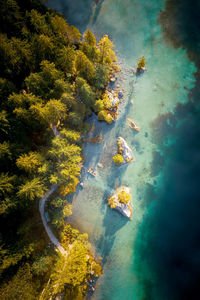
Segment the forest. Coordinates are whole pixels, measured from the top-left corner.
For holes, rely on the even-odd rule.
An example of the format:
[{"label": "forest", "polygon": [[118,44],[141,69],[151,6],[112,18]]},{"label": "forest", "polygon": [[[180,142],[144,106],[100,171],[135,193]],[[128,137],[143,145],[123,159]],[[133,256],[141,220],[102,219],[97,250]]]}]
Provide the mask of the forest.
[{"label": "forest", "polygon": [[[113,118],[107,112],[109,101],[105,94],[111,73],[117,70],[116,58],[112,42],[106,34],[97,42],[93,33],[88,30],[81,35],[78,29],[68,24],[63,16],[51,10],[38,0],[0,0],[0,21],[1,25],[0,42],[0,160],[1,167],[0,180],[0,291],[0,299],[55,299],[56,295],[63,294],[64,299],[82,299],[88,288],[88,281],[101,275],[102,271],[101,264],[93,255],[87,234],[82,234],[68,223],[66,218],[72,213],[72,204],[67,200],[66,196],[74,192],[79,182],[84,158],[82,153],[83,139],[89,130],[89,125],[86,121],[93,111],[97,114],[99,119],[111,123]],[[51,228],[69,255],[64,256],[57,252],[49,240],[44,229],[39,212],[39,199],[44,196],[52,185],[58,186],[55,193],[50,197],[47,207],[49,212]]]}]

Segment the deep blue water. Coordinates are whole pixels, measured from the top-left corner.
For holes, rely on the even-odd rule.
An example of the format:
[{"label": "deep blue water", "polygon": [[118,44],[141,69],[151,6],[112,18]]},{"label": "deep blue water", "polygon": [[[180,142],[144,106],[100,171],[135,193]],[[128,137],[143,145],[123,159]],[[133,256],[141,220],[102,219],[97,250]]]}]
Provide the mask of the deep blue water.
[{"label": "deep blue water", "polygon": [[[200,57],[200,1],[178,0],[145,0],[104,0],[97,6],[93,0],[77,1],[60,0],[56,2],[52,0],[59,10],[66,14],[70,23],[79,27],[82,32],[89,27],[99,36],[106,32],[112,36],[121,56],[125,58],[126,64],[132,64],[143,50],[147,58],[148,72],[133,86],[134,109],[129,106],[124,107],[118,124],[107,129],[106,125],[102,126],[103,136],[107,142],[107,150],[100,146],[86,145],[85,151],[88,155],[87,166],[95,165],[99,158],[109,166],[111,148],[117,135],[123,134],[134,148],[136,155],[136,164],[128,169],[119,171],[116,180],[116,170],[112,166],[100,174],[97,182],[90,180],[85,183],[85,191],[79,193],[74,202],[77,224],[87,231],[99,254],[103,256],[105,267],[104,275],[100,282],[98,291],[94,295],[94,299],[107,300],[129,299],[146,300],[200,300],[200,195],[199,191],[200,181],[200,75],[199,71]],[[132,184],[134,193],[134,220],[128,223],[107,209],[102,201],[112,189],[114,184]],[[145,132],[133,138],[124,125],[128,113],[134,116]],[[152,87],[156,83],[158,93],[152,93]],[[85,201],[86,211],[81,199]],[[91,209],[88,214],[88,204]],[[158,19],[161,27],[159,30]],[[131,83],[126,81],[127,86]]]},{"label": "deep blue water", "polygon": [[[162,127],[158,128],[159,120],[155,121],[152,125],[154,129],[158,132],[157,137],[161,150],[165,159],[162,163],[164,171],[163,177],[158,191],[153,190],[153,197],[158,198],[158,203],[150,214],[145,216],[140,228],[137,240],[137,254],[143,257],[143,265],[139,266],[140,271],[139,273],[143,274],[142,269],[146,266],[156,277],[156,282],[152,283],[148,278],[141,278],[145,289],[145,299],[196,299],[200,299],[200,226],[199,222],[200,218],[200,195],[199,191],[200,181],[200,128],[199,124],[200,118],[200,104],[199,100],[200,94],[199,68],[200,56],[200,1],[172,1],[168,0],[166,4],[166,10],[160,15],[160,20],[164,34],[167,43],[176,48],[182,47],[186,49],[188,57],[195,62],[198,69],[195,75],[196,81],[195,86],[190,92],[188,98],[190,102],[186,104],[178,104],[173,114],[162,116]],[[152,228],[145,237],[146,241],[145,246],[142,240],[147,227]],[[169,127],[170,123],[170,136],[164,134],[165,130]],[[169,142],[169,138],[172,146],[166,146]],[[151,194],[147,194],[147,198],[152,198]],[[177,127],[177,122],[181,124]]]}]

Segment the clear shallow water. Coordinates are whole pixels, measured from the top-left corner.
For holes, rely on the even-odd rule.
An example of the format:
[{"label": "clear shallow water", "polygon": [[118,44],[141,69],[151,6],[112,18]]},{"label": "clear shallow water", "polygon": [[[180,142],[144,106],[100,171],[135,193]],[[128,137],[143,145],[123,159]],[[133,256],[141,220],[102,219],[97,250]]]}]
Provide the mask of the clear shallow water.
[{"label": "clear shallow water", "polygon": [[[106,0],[98,7],[90,5],[88,10],[92,16],[86,27],[90,29],[99,37],[106,32],[116,44],[117,53],[124,68],[129,67],[135,67],[137,61],[140,56],[145,55],[148,70],[145,74],[138,78],[124,71],[122,85],[125,91],[125,99],[120,108],[119,120],[111,126],[97,122],[94,116],[88,121],[94,124],[95,128],[93,135],[101,131],[103,136],[103,144],[97,145],[87,143],[84,148],[84,153],[87,157],[84,167],[82,179],[84,186],[73,198],[73,214],[70,221],[83,231],[88,232],[90,240],[98,254],[103,257],[104,269],[104,274],[98,281],[96,291],[91,298],[102,300],[118,299],[133,300],[146,299],[150,300],[179,299],[174,295],[167,296],[167,287],[163,285],[163,293],[159,292],[158,268],[152,266],[163,262],[155,259],[154,251],[161,257],[167,255],[162,245],[166,243],[166,232],[173,232],[172,220],[178,216],[173,213],[172,205],[168,201],[174,190],[166,190],[165,186],[170,187],[170,180],[174,181],[183,169],[178,162],[178,155],[182,155],[175,148],[183,121],[181,113],[177,114],[177,104],[181,103],[185,105],[188,101],[188,91],[194,86],[195,80],[193,74],[196,70],[193,63],[188,60],[185,50],[179,49],[175,50],[172,46],[168,46],[163,39],[160,26],[157,22],[158,14],[164,7],[164,1],[154,1],[114,0]],[[128,221],[116,212],[109,209],[106,204],[106,198],[113,192],[115,187],[120,185],[129,185],[132,189],[133,211],[133,219]],[[112,164],[112,155],[116,148],[116,139],[119,135],[124,137],[132,148],[136,159],[134,163],[118,168]],[[103,169],[98,169],[97,178],[91,178],[85,171],[90,167],[94,169],[99,161],[104,165]],[[128,127],[126,117],[132,118],[141,128],[141,132],[136,134]],[[162,232],[157,229],[158,224],[162,225]],[[176,243],[176,236],[174,235],[172,245]],[[177,207],[176,213],[181,214]],[[75,17],[77,26],[77,11]],[[168,218],[169,213],[174,217]],[[181,181],[177,181],[181,188]],[[85,24],[79,29],[85,28]],[[189,117],[185,112],[185,118]]]}]

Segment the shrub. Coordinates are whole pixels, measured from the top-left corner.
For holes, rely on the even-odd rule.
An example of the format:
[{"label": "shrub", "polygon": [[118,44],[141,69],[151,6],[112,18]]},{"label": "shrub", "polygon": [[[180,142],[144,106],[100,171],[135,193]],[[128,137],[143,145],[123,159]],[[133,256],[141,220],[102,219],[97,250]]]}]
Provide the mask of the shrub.
[{"label": "shrub", "polygon": [[129,203],[130,199],[130,194],[124,191],[121,191],[118,195],[118,200],[122,203],[126,204]]},{"label": "shrub", "polygon": [[122,155],[121,154],[117,154],[111,158],[113,159],[113,160],[116,165],[120,165],[124,160]]},{"label": "shrub", "polygon": [[108,203],[111,208],[115,208],[117,205],[114,200],[114,197],[112,196],[108,198]]},{"label": "shrub", "polygon": [[94,103],[94,108],[95,112],[99,112],[103,110],[104,110],[104,104],[102,100],[100,99],[101,100],[96,100],[95,105]]},{"label": "shrub", "polygon": [[103,110],[99,112],[98,115],[98,120],[106,121],[108,124],[111,124],[113,120],[113,117],[104,110]]}]

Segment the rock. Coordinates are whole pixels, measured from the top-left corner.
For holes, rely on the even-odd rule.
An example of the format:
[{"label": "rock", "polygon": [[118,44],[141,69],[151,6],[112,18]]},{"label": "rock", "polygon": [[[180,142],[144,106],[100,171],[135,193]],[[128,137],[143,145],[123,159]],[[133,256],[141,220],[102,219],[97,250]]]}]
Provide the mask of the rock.
[{"label": "rock", "polygon": [[119,99],[123,98],[123,94],[122,91],[119,91],[118,93],[118,97]]},{"label": "rock", "polygon": [[[118,146],[118,153],[119,153],[122,152],[121,154],[122,154],[124,160],[124,164],[127,163],[128,163],[135,160],[133,155],[132,151],[125,140],[121,137],[119,137],[117,138]],[[120,152],[119,151],[119,146],[121,150]]]},{"label": "rock", "polygon": [[153,91],[157,91],[157,86],[155,84],[152,89]]},{"label": "rock", "polygon": [[135,75],[137,71],[136,70],[136,69],[132,68],[133,75],[134,73]]},{"label": "rock", "polygon": [[114,83],[116,80],[116,78],[115,77],[111,77],[110,79],[111,80],[109,81]]},{"label": "rock", "polygon": [[118,104],[119,100],[119,98],[115,96],[115,91],[109,92],[108,90],[108,94],[109,98],[111,101],[113,107]]},{"label": "rock", "polygon": [[83,182],[81,182],[80,185],[81,188],[85,187],[84,186]]},{"label": "rock", "polygon": [[[124,216],[130,219],[132,216],[132,207],[131,194],[131,190],[129,187],[121,186],[123,187],[118,188],[114,194],[110,197],[108,199],[108,203],[110,206],[112,208],[116,210]],[[121,192],[125,192],[128,196],[129,194],[130,200],[127,202],[129,203],[123,203],[119,198],[119,194],[120,196]]]}]

